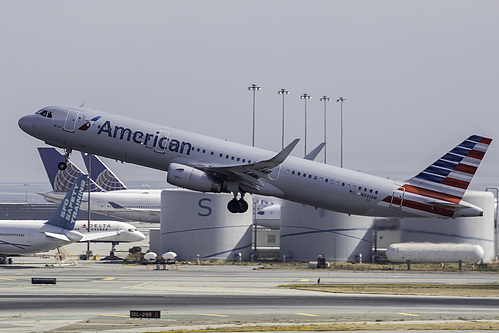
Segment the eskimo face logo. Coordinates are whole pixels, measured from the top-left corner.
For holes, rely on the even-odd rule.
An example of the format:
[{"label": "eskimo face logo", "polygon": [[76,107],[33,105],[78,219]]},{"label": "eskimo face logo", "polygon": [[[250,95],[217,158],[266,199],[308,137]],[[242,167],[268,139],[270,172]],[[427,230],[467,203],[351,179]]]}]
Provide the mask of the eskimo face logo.
[{"label": "eskimo face logo", "polygon": [[79,130],[85,131],[89,128],[91,127],[91,122],[94,122],[100,119],[103,116],[97,116],[93,118],[89,121],[88,119],[81,127],[80,125]]}]

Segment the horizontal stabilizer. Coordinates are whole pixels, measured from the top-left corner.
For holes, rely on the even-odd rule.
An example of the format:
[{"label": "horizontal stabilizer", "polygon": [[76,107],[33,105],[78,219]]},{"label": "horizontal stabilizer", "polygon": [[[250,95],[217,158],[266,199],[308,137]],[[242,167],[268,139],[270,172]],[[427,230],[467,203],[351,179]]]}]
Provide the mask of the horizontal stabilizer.
[{"label": "horizontal stabilizer", "polygon": [[67,235],[55,233],[49,232],[42,232],[48,237],[49,237],[60,240],[68,242],[72,241],[66,236]]}]

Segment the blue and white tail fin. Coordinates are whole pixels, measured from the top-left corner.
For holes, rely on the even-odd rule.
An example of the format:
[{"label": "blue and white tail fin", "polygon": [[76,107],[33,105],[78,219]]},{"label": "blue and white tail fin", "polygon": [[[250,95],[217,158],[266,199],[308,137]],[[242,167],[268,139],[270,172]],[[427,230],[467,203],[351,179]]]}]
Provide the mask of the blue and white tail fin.
[{"label": "blue and white tail fin", "polygon": [[82,174],[78,176],[73,186],[69,190],[55,212],[51,217],[46,223],[47,224],[63,228],[69,230],[73,230],[81,204],[84,191],[86,187],[87,175]]},{"label": "blue and white tail fin", "polygon": [[[84,173],[80,169],[70,161],[67,162],[67,168],[64,170],[59,170],[58,165],[61,162],[65,160],[64,155],[60,154],[54,147],[37,147],[51,185],[54,192],[67,192],[75,182],[78,176]],[[91,192],[102,192],[103,190],[96,185],[92,180],[91,183]]]},{"label": "blue and white tail fin", "polygon": [[407,181],[406,189],[410,185],[418,192],[431,192],[433,197],[449,201],[458,203],[462,198],[481,162],[492,140],[492,139],[476,135],[472,135],[464,141],[414,177]]},{"label": "blue and white tail fin", "polygon": [[[126,185],[96,156],[82,153],[82,157],[85,163],[86,167],[91,179],[100,187],[105,191],[123,190],[127,189]],[[89,166],[89,155],[90,157],[91,169]]]}]

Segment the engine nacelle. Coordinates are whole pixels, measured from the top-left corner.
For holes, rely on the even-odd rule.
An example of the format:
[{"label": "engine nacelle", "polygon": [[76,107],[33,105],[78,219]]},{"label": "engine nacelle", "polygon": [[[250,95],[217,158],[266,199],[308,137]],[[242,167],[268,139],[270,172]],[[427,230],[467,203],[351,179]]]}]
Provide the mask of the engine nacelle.
[{"label": "engine nacelle", "polygon": [[214,178],[203,171],[186,165],[175,163],[171,163],[169,166],[167,176],[167,183],[192,190],[204,192],[212,192],[219,193],[222,189],[222,180]]}]

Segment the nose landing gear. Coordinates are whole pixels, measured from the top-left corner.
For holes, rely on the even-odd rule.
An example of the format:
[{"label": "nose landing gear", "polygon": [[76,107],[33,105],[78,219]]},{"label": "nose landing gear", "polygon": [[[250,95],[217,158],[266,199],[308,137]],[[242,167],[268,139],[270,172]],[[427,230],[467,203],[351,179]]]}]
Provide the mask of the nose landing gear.
[{"label": "nose landing gear", "polygon": [[65,170],[67,167],[67,163],[69,160],[70,155],[72,151],[72,149],[68,148],[66,148],[66,152],[64,157],[65,159],[66,160],[59,163],[58,164],[58,169],[61,170]]}]

